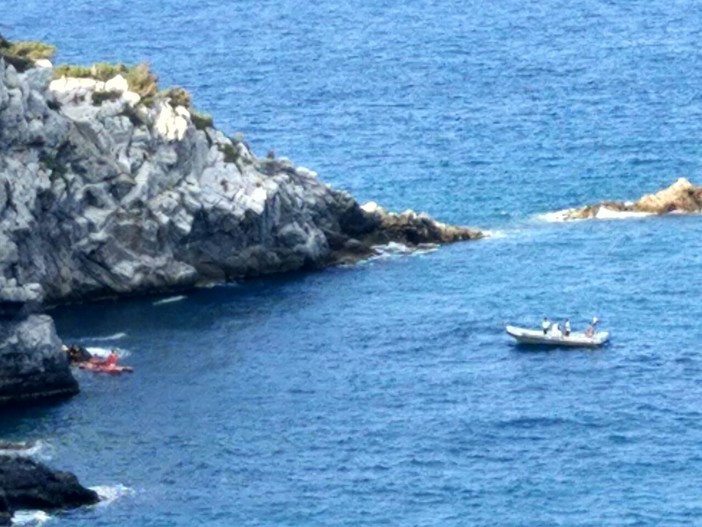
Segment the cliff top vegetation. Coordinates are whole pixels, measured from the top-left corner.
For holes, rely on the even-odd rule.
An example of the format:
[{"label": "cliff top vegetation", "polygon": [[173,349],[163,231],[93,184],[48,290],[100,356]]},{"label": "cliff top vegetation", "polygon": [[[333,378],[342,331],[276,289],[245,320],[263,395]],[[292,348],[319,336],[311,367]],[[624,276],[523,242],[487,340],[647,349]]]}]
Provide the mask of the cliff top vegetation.
[{"label": "cliff top vegetation", "polygon": [[[90,78],[101,81],[107,81],[121,74],[127,81],[130,90],[140,95],[142,103],[149,106],[158,98],[168,100],[172,106],[183,106],[189,109],[195,124],[200,130],[214,125],[211,115],[196,111],[192,105],[192,95],[182,87],[173,87],[159,91],[158,78],[147,62],[131,66],[120,63],[96,63],[88,66],[65,64],[54,66],[53,78],[69,77],[82,78]],[[38,41],[25,41],[11,42],[0,35],[0,55],[19,72],[23,72],[34,66],[37,60],[45,59],[49,60],[53,58],[56,53],[56,46]],[[98,100],[109,99],[109,96],[98,96]]]},{"label": "cliff top vegetation", "polygon": [[0,35],[0,54],[8,63],[13,65],[18,72],[22,72],[34,66],[35,61],[42,59],[50,59],[56,54],[56,47],[52,45],[37,41],[26,41],[10,42]]}]

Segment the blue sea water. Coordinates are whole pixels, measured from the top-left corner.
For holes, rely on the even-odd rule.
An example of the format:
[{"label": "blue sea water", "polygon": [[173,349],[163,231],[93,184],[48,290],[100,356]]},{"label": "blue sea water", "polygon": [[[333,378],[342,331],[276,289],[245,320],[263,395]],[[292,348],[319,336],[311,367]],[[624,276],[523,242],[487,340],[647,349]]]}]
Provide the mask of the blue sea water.
[{"label": "blue sea water", "polygon": [[[49,463],[75,472],[84,484],[118,489],[113,503],[56,516],[53,526],[301,526],[384,525],[449,526],[637,526],[702,524],[702,387],[701,216],[548,224],[538,214],[606,199],[634,199],[685,176],[700,182],[702,123],[702,5],[689,0],[460,2],[453,0],[312,2],[270,1],[4,0],[0,32],[11,39],[44,39],[59,46],[58,62],[149,61],[165,85],[183,85],[227,133],[242,131],[259,155],[271,149],[319,172],[324,181],[390,208],[426,210],[441,220],[492,229],[498,236],[420,255],[377,260],[353,267],[280,277],[191,292],[181,299],[147,298],[56,309],[52,312],[64,341],[119,350],[136,370],[133,375],[105,378],[78,371],[82,394],[62,404],[0,415],[0,432],[7,438],[41,440]],[[543,315],[570,317],[577,328],[596,314],[613,334],[612,344],[599,351],[524,352],[503,333],[504,322],[537,324]]]}]

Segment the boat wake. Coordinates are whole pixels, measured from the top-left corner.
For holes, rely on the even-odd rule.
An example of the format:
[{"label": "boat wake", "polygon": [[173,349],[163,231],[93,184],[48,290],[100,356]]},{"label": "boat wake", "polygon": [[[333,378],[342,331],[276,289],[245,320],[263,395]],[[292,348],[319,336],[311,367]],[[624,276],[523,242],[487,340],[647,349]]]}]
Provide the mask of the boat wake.
[{"label": "boat wake", "polygon": [[127,357],[131,355],[131,351],[121,348],[114,348],[92,347],[86,347],[85,349],[92,355],[97,357],[104,358],[108,357],[112,351],[115,351],[119,359]]},{"label": "boat wake", "polygon": [[96,341],[109,341],[118,340],[123,338],[127,336],[127,333],[123,332],[119,332],[111,335],[99,337],[91,337],[91,340]]},{"label": "boat wake", "polygon": [[178,302],[183,300],[186,299],[186,295],[179,295],[177,296],[168,297],[154,302],[153,301],[152,305],[155,306],[163,305]]}]

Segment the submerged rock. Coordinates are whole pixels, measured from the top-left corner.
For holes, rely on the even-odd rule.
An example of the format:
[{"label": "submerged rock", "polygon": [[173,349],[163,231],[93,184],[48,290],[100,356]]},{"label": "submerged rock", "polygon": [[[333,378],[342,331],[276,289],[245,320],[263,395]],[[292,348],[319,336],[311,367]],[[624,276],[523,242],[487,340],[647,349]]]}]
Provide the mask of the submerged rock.
[{"label": "submerged rock", "polygon": [[4,503],[7,507],[3,510],[3,501],[0,497],[0,526],[7,514],[20,509],[29,509],[52,510],[71,508],[94,504],[99,501],[98,495],[93,491],[82,486],[74,474],[67,472],[55,471],[40,463],[28,458],[22,457],[0,456],[0,487],[4,492]]},{"label": "submerged rock", "polygon": [[553,214],[556,219],[567,221],[593,218],[606,219],[614,217],[625,217],[649,215],[657,215],[671,213],[697,213],[702,211],[702,187],[697,187],[684,178],[680,178],[672,185],[656,193],[645,195],[636,202],[619,202],[605,201],[595,205],[590,205],[580,208],[567,209]]}]

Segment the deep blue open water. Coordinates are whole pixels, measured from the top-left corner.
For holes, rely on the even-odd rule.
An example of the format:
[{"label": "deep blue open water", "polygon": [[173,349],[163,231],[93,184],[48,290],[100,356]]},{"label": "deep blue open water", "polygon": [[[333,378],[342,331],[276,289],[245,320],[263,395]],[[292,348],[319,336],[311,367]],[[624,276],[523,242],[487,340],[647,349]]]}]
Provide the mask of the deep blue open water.
[{"label": "deep blue open water", "polygon": [[[249,1],[4,0],[0,31],[12,39],[44,39],[59,45],[59,62],[149,61],[165,85],[183,85],[227,133],[242,131],[259,155],[271,149],[319,172],[324,180],[391,209],[422,209],[443,220],[494,230],[495,238],[442,248],[430,253],[192,292],[178,302],[149,298],[53,310],[63,340],[122,351],[135,374],[108,378],[77,372],[83,393],[64,404],[0,415],[0,431],[6,439],[41,439],[49,464],[74,471],[85,484],[119,490],[111,504],[52,518],[54,526],[493,526],[637,526],[702,524],[702,301],[702,216],[566,223],[540,221],[538,214],[606,199],[633,199],[671,184],[680,175],[702,182],[702,6],[694,1],[466,2],[451,0],[344,2]],[[526,352],[512,345],[502,328],[505,322],[537,325],[543,315],[569,317],[578,328],[595,314],[613,334],[612,344],[599,351]]]}]

